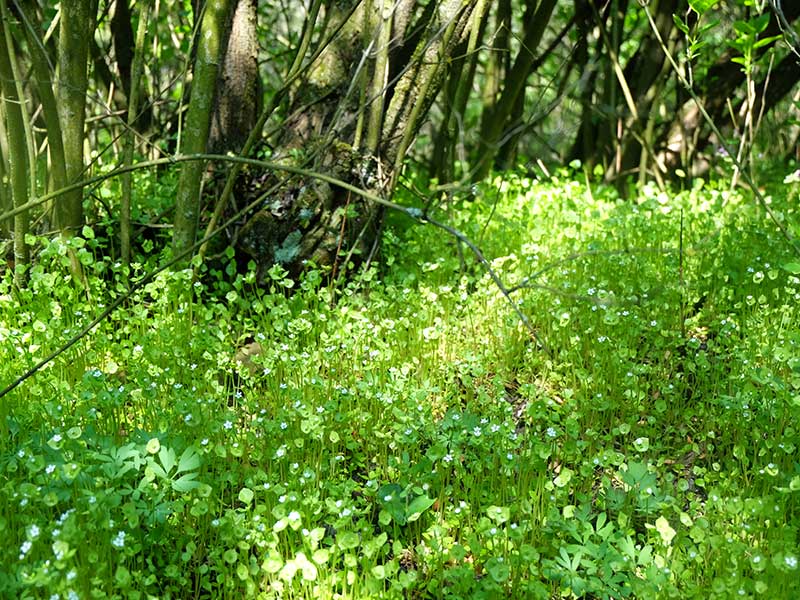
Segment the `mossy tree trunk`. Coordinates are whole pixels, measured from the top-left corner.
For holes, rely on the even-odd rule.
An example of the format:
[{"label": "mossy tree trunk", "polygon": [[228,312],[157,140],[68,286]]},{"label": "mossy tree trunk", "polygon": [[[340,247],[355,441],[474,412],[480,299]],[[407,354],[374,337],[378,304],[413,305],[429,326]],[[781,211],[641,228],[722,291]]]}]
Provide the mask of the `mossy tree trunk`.
[{"label": "mossy tree trunk", "polygon": [[[192,87],[181,150],[182,154],[196,154],[206,152],[214,104],[220,60],[226,37],[226,27],[231,4],[229,0],[207,0],[204,10],[193,71]],[[177,254],[187,251],[195,243],[200,205],[200,192],[205,163],[201,161],[190,161],[182,164],[175,207],[173,242],[173,251]]]},{"label": "mossy tree trunk", "polygon": [[[68,182],[64,155],[63,137],[57,98],[53,83],[54,77],[48,53],[41,39],[43,33],[35,29],[35,24],[39,22],[35,14],[28,14],[20,12],[21,17],[24,22],[17,28],[17,32],[28,48],[28,57],[31,64],[32,80],[42,108],[42,114],[46,131],[47,147],[49,160],[47,164],[47,191],[53,191],[66,187]],[[24,35],[19,31],[24,28]]]},{"label": "mossy tree trunk", "polygon": [[[66,179],[70,182],[79,182],[84,176],[84,135],[89,47],[95,27],[97,0],[72,0],[61,4],[58,46],[58,67],[57,94],[63,145]],[[84,222],[81,188],[63,195],[57,202],[56,219],[61,232],[68,235],[80,230]]]},{"label": "mossy tree trunk", "polygon": [[[478,0],[433,2],[420,9],[412,0],[393,2],[338,3],[325,18],[330,30],[339,32],[308,70],[304,79],[294,86],[286,112],[290,116],[272,141],[276,160],[289,161],[335,177],[382,196],[390,196],[396,184],[406,154],[447,78],[452,60],[474,27],[481,27],[481,20],[474,15],[485,3]],[[300,271],[308,260],[331,267],[334,274],[373,254],[383,211],[344,190],[309,179],[294,177],[280,179],[277,175],[252,173],[241,189],[252,196],[269,191],[261,209],[251,216],[237,236],[238,247],[257,262],[262,276],[276,262],[291,272]]]},{"label": "mossy tree trunk", "polygon": [[[25,204],[33,190],[29,189],[29,172],[30,168],[24,121],[28,116],[23,110],[23,99],[18,92],[18,83],[12,62],[16,60],[12,41],[8,35],[8,25],[4,22],[0,27],[0,89],[3,99],[3,110],[5,117],[5,129],[7,137],[8,171],[10,178],[10,188],[14,209]],[[25,280],[24,274],[29,262],[29,248],[25,240],[29,227],[29,214],[27,210],[15,215],[13,223],[13,239],[15,278],[16,284],[23,284]],[[2,14],[5,20],[7,13],[3,6]]]},{"label": "mossy tree trunk", "polygon": [[[140,95],[140,80],[143,74],[147,20],[150,13],[149,2],[144,2],[140,9],[134,52],[127,75],[130,80],[126,91],[128,104],[127,119],[128,129],[125,133],[123,141],[123,165],[127,166],[133,163],[135,140],[134,131],[137,127],[139,117]],[[131,257],[131,208],[132,186],[132,173],[125,173],[121,179],[122,193],[120,207],[120,249],[122,262],[126,267],[130,265]],[[125,70],[120,67],[121,74],[125,75]]]}]

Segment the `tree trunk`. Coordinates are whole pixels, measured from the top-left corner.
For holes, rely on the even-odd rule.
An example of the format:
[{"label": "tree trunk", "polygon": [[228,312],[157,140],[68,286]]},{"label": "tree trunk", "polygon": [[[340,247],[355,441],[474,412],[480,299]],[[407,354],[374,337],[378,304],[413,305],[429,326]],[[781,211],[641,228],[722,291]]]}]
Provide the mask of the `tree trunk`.
[{"label": "tree trunk", "polygon": [[216,95],[208,146],[210,152],[223,154],[229,151],[236,153],[242,148],[255,123],[260,111],[261,101],[261,84],[258,67],[257,8],[257,0],[238,0],[232,13],[225,46],[225,50],[217,83],[218,89],[225,92]]},{"label": "tree trunk", "polygon": [[[488,19],[484,17],[488,9],[487,0],[481,0],[473,16],[475,23],[472,27],[468,41],[459,48],[444,91],[444,114],[436,137],[431,168],[440,185],[450,183],[463,174],[456,173],[457,149],[462,151],[458,156],[464,163],[466,158],[463,148],[465,134],[467,130],[466,118],[466,108],[473,85],[479,62],[479,54],[477,50],[485,32]],[[500,13],[504,7],[502,2],[498,9]],[[506,6],[510,14],[510,6]]]},{"label": "tree trunk", "polygon": [[[652,129],[655,116],[651,112],[666,79],[664,71],[666,62],[665,54],[656,37],[650,31],[637,51],[626,65],[624,72],[626,80],[630,83],[632,96],[637,102],[637,108],[643,122],[637,125],[642,132],[642,138],[652,146],[644,149],[647,154],[652,150],[653,140],[648,138],[647,132]],[[659,0],[654,9],[654,19],[662,40],[668,44],[674,27],[673,14],[680,14],[685,8],[685,0]],[[647,164],[642,161],[642,143],[634,136],[628,135],[624,143],[621,173],[625,173],[637,167],[642,171],[646,170]],[[626,132],[634,125],[629,122],[626,126]]]},{"label": "tree trunk", "polygon": [[[127,93],[128,97],[127,128],[123,138],[123,166],[127,167],[132,164],[135,145],[134,129],[138,121],[140,97],[140,82],[143,72],[147,23],[150,7],[148,3],[143,3],[139,12],[139,20],[131,65],[128,75],[130,79]],[[131,215],[132,173],[124,173],[121,179],[120,224],[120,252],[123,265],[129,268],[131,256]]]},{"label": "tree trunk", "polygon": [[[228,21],[230,6],[230,0],[208,0],[205,6],[194,65],[191,95],[186,120],[181,152],[187,155],[206,152],[214,103],[218,72],[218,67],[225,39],[225,26]],[[204,161],[190,161],[183,164],[180,174],[175,210],[173,241],[173,250],[176,255],[186,251],[195,244],[198,222],[201,184],[205,168]]]},{"label": "tree trunk", "polygon": [[[96,0],[74,0],[61,4],[61,18],[59,27],[57,96],[63,140],[66,178],[70,182],[78,182],[84,175],[83,149],[87,82],[87,65],[90,41],[95,30]],[[80,230],[84,220],[82,201],[83,197],[82,189],[77,189],[62,196],[57,202],[56,216],[58,225],[62,232],[68,235]]]},{"label": "tree trunk", "polygon": [[48,191],[54,191],[66,187],[68,182],[64,155],[63,138],[60,120],[58,104],[52,81],[54,77],[47,52],[40,38],[41,33],[33,29],[34,15],[21,14],[25,24],[25,40],[29,49],[29,57],[32,67],[32,78],[42,106],[42,110],[46,132],[49,156],[48,169]]},{"label": "tree trunk", "polygon": [[569,160],[577,159],[585,162],[592,154],[592,141],[595,136],[594,99],[594,93],[597,77],[597,72],[593,65],[590,69],[589,50],[589,42],[592,20],[592,12],[588,0],[575,0],[575,10],[577,35],[578,39],[575,50],[575,59],[578,70],[583,73],[578,85],[581,114],[580,122],[573,146],[568,155]]},{"label": "tree trunk", "polygon": [[[11,193],[14,209],[28,201],[29,189],[29,164],[24,121],[27,117],[22,108],[23,104],[17,90],[17,82],[11,61],[16,60],[15,54],[9,50],[12,41],[8,36],[8,27],[6,22],[0,25],[0,89],[2,93],[5,116]],[[25,239],[29,225],[29,213],[25,210],[14,217],[13,230],[13,241],[15,272],[14,281],[20,286],[25,280],[24,273],[29,261],[29,248]],[[4,5],[2,12],[4,20],[7,14]]]},{"label": "tree trunk", "polygon": [[[371,104],[367,93],[365,105],[351,82],[360,80],[364,48],[378,43],[378,30],[371,31],[365,43],[364,22],[389,24],[389,14],[382,21],[377,11],[365,16],[364,10],[375,11],[375,2],[362,3],[353,13],[347,5],[339,5],[327,16],[332,28],[342,25],[337,37],[320,55],[303,81],[295,88],[286,120],[275,142],[277,160],[288,161],[337,178],[385,197],[391,194],[408,150],[446,78],[450,59],[475,25],[472,14],[480,1],[449,0],[423,10],[414,21],[408,1],[386,4],[394,9],[390,18],[393,36],[382,108],[375,117],[380,104]],[[334,275],[373,252],[383,212],[343,189],[296,175],[286,179],[250,173],[250,179],[240,184],[251,198],[267,189],[274,189],[240,231],[236,245],[257,263],[262,282],[271,266],[278,263],[293,274],[301,271],[306,261],[330,267]],[[370,115],[370,127],[380,120],[380,136],[367,135],[357,144],[357,124],[360,114]]]},{"label": "tree trunk", "polygon": [[[118,107],[126,111],[124,121],[134,127],[136,131],[143,132],[149,130],[152,120],[152,106],[145,87],[140,80],[142,74],[135,75],[137,83],[136,89],[137,97],[135,110],[132,117],[127,114],[131,108],[132,99],[134,59],[136,52],[141,52],[144,48],[137,48],[132,25],[132,17],[128,0],[114,0],[113,14],[110,25],[116,65],[123,94],[114,93],[114,100]],[[104,81],[108,90],[113,80],[108,71],[108,77],[98,73]],[[138,3],[140,14],[149,13],[149,8],[144,8]],[[105,60],[101,60],[102,65],[106,65]],[[153,0],[145,0],[149,3]],[[95,60],[95,66],[99,61]]]}]

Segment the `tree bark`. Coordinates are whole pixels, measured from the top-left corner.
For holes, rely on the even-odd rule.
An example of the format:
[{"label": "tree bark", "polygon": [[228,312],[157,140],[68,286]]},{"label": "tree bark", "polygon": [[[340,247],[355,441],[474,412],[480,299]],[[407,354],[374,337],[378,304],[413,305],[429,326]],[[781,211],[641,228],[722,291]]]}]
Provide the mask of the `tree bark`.
[{"label": "tree bark", "polygon": [[216,95],[208,146],[210,152],[223,154],[229,151],[236,153],[242,148],[255,123],[260,111],[261,101],[261,84],[258,67],[257,4],[256,0],[238,0],[232,10],[230,24],[224,29],[229,31],[225,43],[225,48],[217,83],[217,89],[225,91]]},{"label": "tree bark", "polygon": [[[277,159],[300,164],[383,196],[390,195],[400,171],[405,153],[422,125],[435,98],[444,83],[452,56],[471,30],[473,13],[479,1],[448,0],[425,8],[415,21],[409,11],[410,2],[392,3],[391,24],[393,32],[383,106],[360,103],[354,80],[362,75],[365,48],[378,43],[377,29],[364,36],[365,10],[374,10],[375,2],[364,3],[352,14],[346,4],[327,16],[332,28],[342,26],[335,41],[323,51],[301,84],[294,91],[287,118],[274,144]],[[263,202],[263,208],[250,217],[237,236],[237,247],[258,263],[260,280],[265,281],[268,269],[278,263],[293,274],[303,269],[306,261],[329,266],[334,274],[373,254],[383,212],[350,193],[311,178],[293,177],[281,180],[269,174],[250,174],[249,181],[242,182],[242,196],[253,198],[267,188],[273,190]],[[356,145],[358,115],[371,113],[370,128],[380,121],[380,136],[365,136],[365,142]],[[388,26],[389,14],[382,24]]]},{"label": "tree bark", "polygon": [[[205,6],[194,65],[191,95],[186,120],[181,153],[188,155],[206,152],[214,103],[219,64],[225,38],[225,25],[228,21],[230,6],[229,0],[208,0]],[[173,242],[173,250],[176,255],[186,251],[195,244],[198,222],[201,184],[205,168],[204,161],[190,161],[182,164],[175,207]]]},{"label": "tree bark", "polygon": [[[647,132],[651,130],[653,122],[652,107],[658,96],[657,90],[662,90],[664,69],[666,59],[664,52],[655,36],[650,31],[626,66],[624,72],[626,80],[630,83],[632,96],[637,102],[637,107],[642,122],[638,124],[643,138],[647,138]],[[685,8],[685,0],[659,0],[654,9],[654,19],[662,40],[667,44],[674,27],[673,15],[681,13]],[[645,170],[647,165],[643,164],[642,143],[634,136],[628,135],[624,142],[621,172],[625,173],[638,166],[641,171]],[[653,147],[644,149],[648,155]],[[630,129],[632,124],[628,123],[625,130]],[[652,144],[654,140],[648,139],[648,143]]]},{"label": "tree bark", "polygon": [[[94,31],[97,4],[95,0],[76,0],[61,3],[61,19],[59,27],[57,96],[63,140],[66,178],[68,182],[78,182],[84,175],[83,148],[87,82],[87,67],[90,41]],[[62,232],[68,235],[80,230],[84,221],[82,189],[77,189],[62,196],[57,202],[56,216],[58,225]]]},{"label": "tree bark", "polygon": [[[143,48],[138,48],[135,41],[132,23],[132,16],[128,0],[114,0],[114,10],[110,25],[115,58],[120,81],[124,95],[124,101],[120,101],[115,95],[119,108],[126,110],[125,122],[140,132],[144,132],[149,129],[152,121],[152,106],[147,94],[146,88],[139,80],[142,74],[132,76],[134,68],[135,53],[143,51]],[[134,76],[137,82],[136,89],[137,98],[132,117],[127,114],[131,110]],[[149,13],[149,9],[140,8],[140,15]],[[106,85],[110,85],[110,78]]]},{"label": "tree bark", "polygon": [[[30,192],[29,187],[29,164],[24,121],[28,116],[22,110],[23,103],[17,91],[17,81],[14,74],[12,63],[17,58],[9,49],[12,40],[7,36],[8,27],[5,22],[0,27],[0,88],[3,98],[3,107],[5,112],[11,195],[12,195],[14,209],[26,203]],[[13,232],[13,241],[15,270],[14,281],[21,286],[25,280],[24,273],[29,261],[29,248],[25,239],[29,226],[29,213],[25,210],[14,217]],[[3,6],[3,17],[8,14]]]},{"label": "tree bark", "polygon": [[22,13],[21,17],[25,22],[25,40],[29,49],[28,53],[32,68],[32,78],[42,106],[42,111],[46,132],[49,155],[48,172],[48,190],[52,191],[66,187],[68,181],[66,171],[62,131],[57,100],[52,81],[54,76],[46,49],[40,38],[40,32],[35,31],[33,24],[33,16]]}]

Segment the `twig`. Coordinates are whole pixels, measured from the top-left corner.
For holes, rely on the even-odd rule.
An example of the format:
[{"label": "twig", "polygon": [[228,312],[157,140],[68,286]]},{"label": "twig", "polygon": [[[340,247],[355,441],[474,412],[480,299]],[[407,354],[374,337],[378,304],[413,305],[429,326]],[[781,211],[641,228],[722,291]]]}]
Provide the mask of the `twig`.
[{"label": "twig", "polygon": [[513,293],[523,288],[536,287],[544,287],[531,283],[547,272],[572,261],[589,256],[609,256],[626,254],[645,253],[655,253],[668,254],[676,251],[671,248],[658,249],[660,248],[640,247],[642,248],[635,248],[616,250],[591,250],[574,253],[563,258],[548,264],[541,269],[530,275],[525,277],[522,281],[509,289],[509,293]]},{"label": "twig", "polygon": [[548,347],[533,327],[527,317],[520,309],[516,302],[511,298],[510,293],[481,251],[467,236],[458,230],[446,224],[442,223],[423,213],[419,209],[413,208],[406,208],[405,212],[411,217],[422,222],[426,222],[445,231],[467,246],[484,266],[495,284],[512,307],[514,311],[541,349],[550,354]]},{"label": "twig", "polygon": [[781,0],[769,0],[769,3],[778,20],[780,28],[783,33],[790,48],[793,53],[800,57],[800,37],[789,23],[782,9]]}]

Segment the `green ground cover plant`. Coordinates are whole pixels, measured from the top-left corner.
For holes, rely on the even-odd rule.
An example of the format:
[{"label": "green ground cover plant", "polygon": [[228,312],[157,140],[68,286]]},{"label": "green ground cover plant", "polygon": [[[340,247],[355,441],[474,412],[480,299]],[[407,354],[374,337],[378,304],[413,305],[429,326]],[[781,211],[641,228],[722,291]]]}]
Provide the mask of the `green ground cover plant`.
[{"label": "green ground cover plant", "polygon": [[[574,173],[564,170],[546,181],[511,173],[477,187],[477,202],[444,206],[436,214],[477,241],[548,348],[540,349],[480,264],[455,240],[399,215],[390,216],[379,261],[336,286],[313,264],[295,281],[277,265],[266,288],[255,286],[255,273],[239,274],[232,254],[194,278],[191,270],[162,273],[59,359],[2,400],[0,413],[0,596],[20,598],[763,598],[796,598],[800,592],[798,533],[800,374],[800,261],[751,198],[723,183],[701,182],[670,195],[645,186],[634,201],[621,202],[610,188],[576,182]],[[27,290],[16,290],[7,276],[0,290],[0,382],[10,382],[86,324],[145,270],[145,258],[128,273],[106,256],[102,227],[67,242],[36,240],[38,255]],[[772,209],[798,235],[795,181],[767,190]],[[86,290],[71,282],[66,243],[71,244],[89,274]]]}]

